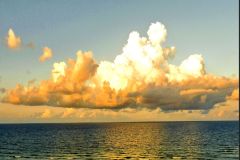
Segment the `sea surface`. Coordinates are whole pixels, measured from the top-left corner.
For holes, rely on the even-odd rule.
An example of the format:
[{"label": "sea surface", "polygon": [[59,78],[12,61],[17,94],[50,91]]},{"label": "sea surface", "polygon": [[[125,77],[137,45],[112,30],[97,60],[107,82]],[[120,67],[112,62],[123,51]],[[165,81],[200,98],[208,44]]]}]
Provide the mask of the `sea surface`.
[{"label": "sea surface", "polygon": [[88,159],[214,159],[218,160],[223,159],[239,159],[239,121],[233,122],[153,122],[131,123],[89,123],[67,124],[0,124],[0,159]]}]

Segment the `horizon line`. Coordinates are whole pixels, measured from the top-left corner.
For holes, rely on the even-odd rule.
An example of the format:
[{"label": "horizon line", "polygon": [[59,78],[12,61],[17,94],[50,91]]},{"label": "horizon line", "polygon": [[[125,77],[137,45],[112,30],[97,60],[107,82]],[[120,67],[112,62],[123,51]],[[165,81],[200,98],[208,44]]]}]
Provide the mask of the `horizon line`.
[{"label": "horizon line", "polygon": [[166,121],[114,121],[110,122],[110,121],[88,122],[21,122],[17,123],[13,122],[12,124],[12,122],[8,123],[9,122],[4,123],[0,122],[0,125],[15,124],[91,124],[108,123],[162,123],[171,122],[169,123],[174,122],[239,122],[239,118],[238,120],[187,120],[171,121],[172,120]]}]

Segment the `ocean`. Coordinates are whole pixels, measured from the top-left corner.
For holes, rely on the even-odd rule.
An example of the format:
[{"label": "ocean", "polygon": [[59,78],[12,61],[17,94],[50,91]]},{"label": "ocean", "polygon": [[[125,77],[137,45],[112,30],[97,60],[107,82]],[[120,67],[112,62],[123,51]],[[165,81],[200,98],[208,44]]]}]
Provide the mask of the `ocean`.
[{"label": "ocean", "polygon": [[223,159],[239,159],[239,121],[224,122],[148,122],[114,123],[85,123],[63,124],[0,124],[0,159],[88,159],[214,159],[218,160]]}]

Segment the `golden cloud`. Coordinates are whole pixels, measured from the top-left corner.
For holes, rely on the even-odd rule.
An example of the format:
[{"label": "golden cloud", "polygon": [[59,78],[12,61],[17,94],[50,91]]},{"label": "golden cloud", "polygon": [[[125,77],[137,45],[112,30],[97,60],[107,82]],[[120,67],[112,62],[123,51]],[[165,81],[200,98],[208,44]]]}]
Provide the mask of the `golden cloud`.
[{"label": "golden cloud", "polygon": [[51,118],[52,117],[52,113],[50,109],[45,109],[45,110],[40,116],[40,118],[45,119]]},{"label": "golden cloud", "polygon": [[21,46],[21,38],[15,35],[14,31],[10,28],[8,32],[8,36],[6,38],[7,46],[12,49],[13,49],[17,48]]},{"label": "golden cloud", "polygon": [[[126,45],[124,46],[121,54],[116,56],[114,62],[104,61],[97,64],[93,57],[91,52],[86,52],[78,51],[76,60],[70,59],[66,62],[53,63],[52,77],[47,80],[41,81],[39,85],[23,86],[19,84],[13,89],[8,90],[2,100],[7,103],[30,105],[44,105],[77,108],[119,109],[128,108],[135,108],[133,109],[143,108],[154,109],[159,108],[163,111],[184,110],[210,110],[214,105],[226,100],[238,86],[238,79],[224,77],[208,74],[206,71],[203,57],[199,54],[195,54],[191,55],[178,66],[169,63],[169,59],[173,58],[176,51],[175,47],[163,47],[162,45],[166,39],[167,33],[165,26],[158,22],[150,25],[148,32],[148,38],[140,36],[138,32],[131,32]],[[68,110],[63,116],[64,117],[73,111]]]},{"label": "golden cloud", "polygon": [[50,48],[46,47],[43,48],[43,53],[42,54],[39,58],[39,61],[42,62],[43,62],[51,58],[53,53],[52,54],[52,50]]},{"label": "golden cloud", "polygon": [[239,99],[239,88],[235,89],[234,89],[231,95],[227,97],[227,100],[233,100],[238,101]]}]

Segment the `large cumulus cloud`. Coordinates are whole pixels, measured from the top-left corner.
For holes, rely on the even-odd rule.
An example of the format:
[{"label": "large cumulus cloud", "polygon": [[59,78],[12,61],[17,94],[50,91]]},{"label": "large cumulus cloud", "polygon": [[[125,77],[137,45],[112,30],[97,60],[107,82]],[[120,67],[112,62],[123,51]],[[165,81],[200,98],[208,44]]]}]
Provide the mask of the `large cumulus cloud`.
[{"label": "large cumulus cloud", "polygon": [[163,24],[158,22],[150,25],[148,32],[147,30],[148,37],[141,37],[139,33],[135,31],[130,33],[127,43],[123,48],[122,53],[116,56],[114,62],[102,61],[99,64],[95,61],[91,52],[86,52],[78,51],[76,60],[70,59],[66,62],[62,62],[54,63],[51,77],[47,80],[41,81],[39,85],[35,85],[23,86],[19,84],[14,88],[7,91],[2,101],[8,103],[30,105],[44,105],[65,107],[118,109],[127,108],[145,108],[154,109],[159,108],[164,111],[183,110],[209,110],[216,104],[225,101],[227,97],[231,97],[237,93],[234,92],[238,87],[238,79],[217,76],[207,73],[205,66],[203,57],[199,54],[193,54],[188,57],[178,66],[169,63],[169,59],[174,58],[176,50],[175,47],[162,47],[167,37],[167,30]]}]

